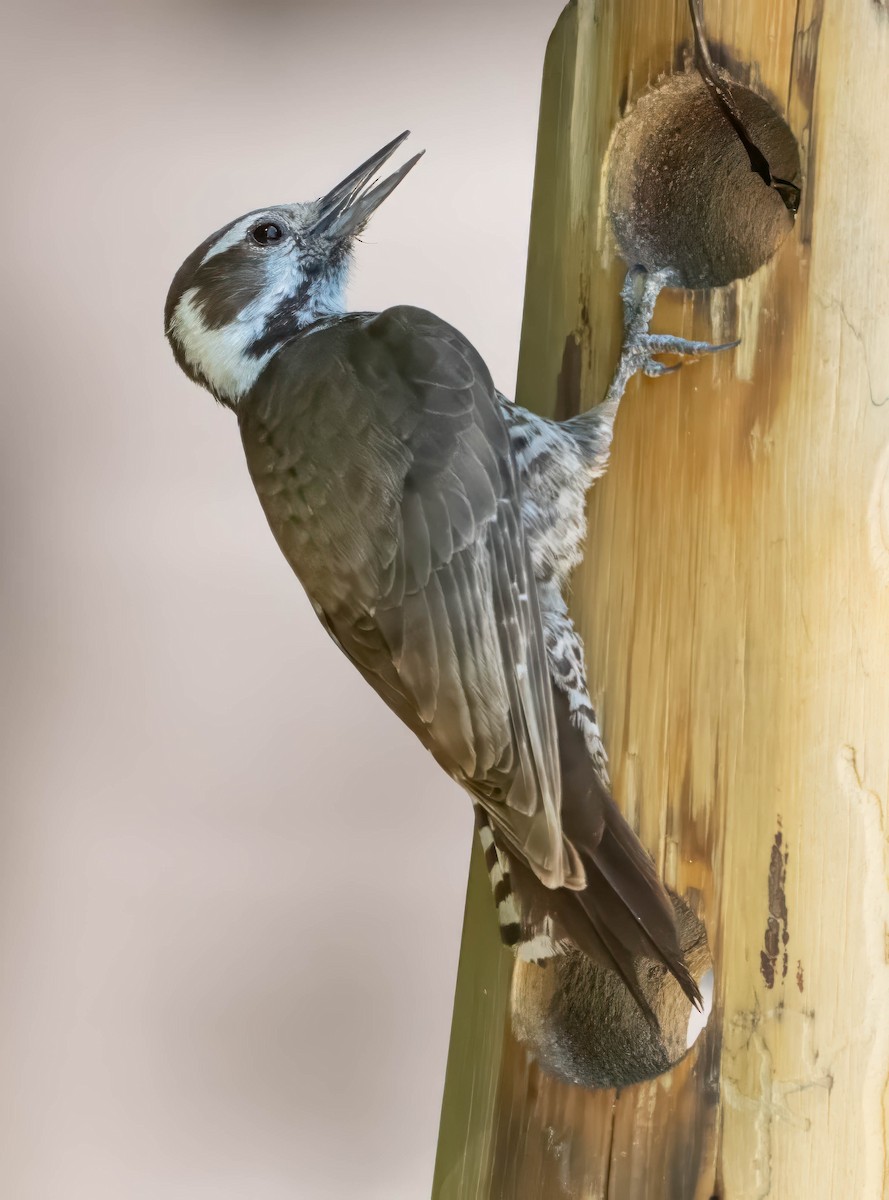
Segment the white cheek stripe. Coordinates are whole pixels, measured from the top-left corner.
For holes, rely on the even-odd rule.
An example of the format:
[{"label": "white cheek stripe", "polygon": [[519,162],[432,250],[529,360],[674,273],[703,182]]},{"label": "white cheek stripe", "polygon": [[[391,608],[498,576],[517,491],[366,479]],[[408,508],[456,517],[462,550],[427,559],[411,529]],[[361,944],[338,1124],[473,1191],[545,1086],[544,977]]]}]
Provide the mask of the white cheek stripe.
[{"label": "white cheek stripe", "polygon": [[170,327],[190,365],[205,377],[211,389],[220,399],[235,402],[250,389],[275,352],[274,347],[258,358],[248,354],[247,350],[262,334],[266,319],[263,311],[256,311],[251,315],[249,307],[240,319],[216,330],[207,326],[195,301],[197,288],[186,291],[176,308]]},{"label": "white cheek stripe", "polygon": [[[252,387],[267,364],[290,334],[282,333],[280,342],[257,358],[248,351],[265,334],[270,320],[298,295],[304,282],[303,263],[295,243],[289,241],[282,246],[273,248],[260,257],[261,287],[253,301],[244,307],[231,322],[220,328],[209,327],[197,302],[198,287],[185,291],[173,314],[170,331],[190,367],[220,400],[234,404]],[[348,259],[334,273],[318,280],[301,300],[299,310],[292,313],[293,332],[321,316],[337,315],[343,312]],[[204,256],[203,263],[242,242],[247,231],[264,213],[260,210],[240,219]],[[242,252],[249,254],[251,249],[245,245]]]}]

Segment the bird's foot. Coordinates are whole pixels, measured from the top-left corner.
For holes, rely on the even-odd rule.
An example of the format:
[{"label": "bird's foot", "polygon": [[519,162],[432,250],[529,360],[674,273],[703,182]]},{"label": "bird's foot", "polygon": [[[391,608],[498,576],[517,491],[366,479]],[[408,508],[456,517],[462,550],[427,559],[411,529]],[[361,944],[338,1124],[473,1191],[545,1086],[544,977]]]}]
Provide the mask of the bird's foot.
[{"label": "bird's foot", "polygon": [[662,288],[670,283],[669,272],[649,272],[638,266],[628,271],[621,293],[624,310],[624,340],[621,355],[621,367],[618,372],[628,378],[640,370],[646,375],[654,377],[675,372],[683,365],[681,361],[670,365],[660,362],[655,356],[662,354],[676,355],[684,359],[694,358],[736,347],[740,340],[719,344],[691,340],[675,336],[649,333],[649,328],[657,298]]},{"label": "bird's foot", "polygon": [[592,466],[594,479],[602,474],[606,467],[613,434],[613,428],[619,405],[631,378],[640,371],[649,376],[665,375],[678,370],[682,362],[671,365],[660,362],[656,356],[664,354],[676,355],[683,359],[695,358],[737,346],[737,341],[721,344],[690,340],[670,335],[652,334],[649,328],[657,298],[662,288],[674,282],[667,271],[651,272],[637,266],[629,271],[621,292],[624,309],[624,341],[616,369],[604,399],[587,413],[566,423],[578,439]]}]

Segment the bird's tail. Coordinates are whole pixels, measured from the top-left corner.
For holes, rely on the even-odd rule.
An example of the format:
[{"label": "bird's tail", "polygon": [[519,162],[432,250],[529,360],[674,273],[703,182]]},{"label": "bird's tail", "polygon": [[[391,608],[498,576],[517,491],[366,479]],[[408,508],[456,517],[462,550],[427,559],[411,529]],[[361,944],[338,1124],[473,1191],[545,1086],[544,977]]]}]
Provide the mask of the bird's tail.
[{"label": "bird's tail", "polygon": [[649,856],[609,795],[603,791],[601,799],[604,824],[598,844],[584,844],[580,835],[576,834],[580,855],[587,873],[587,887],[582,891],[564,894],[563,906],[569,915],[571,937],[583,951],[617,971],[646,1015],[651,1015],[638,983],[634,961],[640,957],[662,962],[672,973],[691,1002],[698,1008],[702,1007],[700,991],[684,960],[676,927],[674,908]]},{"label": "bird's tail", "polygon": [[[563,831],[578,852],[586,874],[586,886],[581,890],[547,888],[512,849],[500,845],[496,830],[483,812],[478,813],[479,829],[497,905],[502,939],[526,960],[542,962],[572,945],[619,975],[650,1022],[657,1023],[639,985],[635,961],[643,957],[666,965],[694,1006],[701,1007],[701,993],[684,960],[676,927],[674,908],[650,858],[592,768],[582,736],[570,722],[559,720],[563,790],[562,809]],[[557,693],[557,711],[562,706]]]}]

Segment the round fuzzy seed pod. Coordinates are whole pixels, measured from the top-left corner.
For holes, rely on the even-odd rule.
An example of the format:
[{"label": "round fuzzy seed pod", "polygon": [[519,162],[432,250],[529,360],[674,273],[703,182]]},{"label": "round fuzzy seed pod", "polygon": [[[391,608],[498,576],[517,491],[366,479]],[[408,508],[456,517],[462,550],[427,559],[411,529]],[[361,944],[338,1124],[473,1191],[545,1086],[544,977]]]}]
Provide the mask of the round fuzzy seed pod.
[{"label": "round fuzzy seed pod", "polygon": [[[640,264],[650,271],[668,270],[674,285],[692,289],[718,287],[747,276],[766,263],[793,227],[794,219],[778,191],[753,170],[743,142],[698,72],[671,76],[643,96],[615,129],[608,156],[607,205],[620,253],[630,265]],[[787,125],[764,98],[721,74],[720,78],[734,100],[750,139],[766,157],[773,177],[800,185],[800,164],[797,144]]]},{"label": "round fuzzy seed pod", "polygon": [[712,967],[705,929],[686,901],[671,892],[681,947],[689,968],[704,996],[704,1012],[699,1014],[663,965],[640,959],[637,965],[640,986],[660,1026],[655,1032],[620,977],[573,949],[541,966],[517,960],[512,974],[511,1015],[514,1037],[524,1045],[545,1072],[563,1081],[591,1089],[625,1087],[652,1078],[672,1068],[683,1058],[706,1023],[712,1004]]}]

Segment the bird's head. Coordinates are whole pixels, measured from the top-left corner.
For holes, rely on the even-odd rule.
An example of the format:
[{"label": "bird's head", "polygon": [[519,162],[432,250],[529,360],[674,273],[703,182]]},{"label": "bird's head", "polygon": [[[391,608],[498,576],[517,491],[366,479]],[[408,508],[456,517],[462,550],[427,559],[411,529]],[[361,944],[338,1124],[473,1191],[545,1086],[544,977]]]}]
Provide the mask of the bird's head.
[{"label": "bird's head", "polygon": [[206,387],[219,401],[233,407],[254,382],[277,349],[298,330],[320,318],[344,312],[344,295],[353,241],[372,214],[422,156],[417,154],[381,183],[374,176],[409,134],[405,132],[381,149],[324,196],[315,201],[259,209],[238,218],[207,238],[183,263],[172,281],[165,308],[165,331],[179,365],[190,378]]}]

